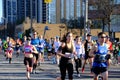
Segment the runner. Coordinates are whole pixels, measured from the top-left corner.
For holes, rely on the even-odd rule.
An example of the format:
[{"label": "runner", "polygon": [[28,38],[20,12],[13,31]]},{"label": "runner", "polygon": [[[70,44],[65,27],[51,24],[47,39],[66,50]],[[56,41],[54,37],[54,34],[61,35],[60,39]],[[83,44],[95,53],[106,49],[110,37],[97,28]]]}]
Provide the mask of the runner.
[{"label": "runner", "polygon": [[107,69],[109,65],[110,57],[110,52],[108,52],[108,50],[107,46],[105,42],[106,38],[106,34],[102,32],[101,31],[98,35],[98,43],[97,41],[96,45],[93,46],[89,53],[89,56],[93,56],[94,58],[93,66],[92,67],[92,71],[94,75],[94,80],[98,80],[98,75],[101,74],[102,78],[102,80],[108,80],[108,70]]},{"label": "runner", "polygon": [[3,46],[4,54],[6,58],[6,60],[9,58],[6,57],[8,45],[9,39],[9,37],[7,37],[6,40],[3,41],[3,45],[1,46]]},{"label": "runner", "polygon": [[8,45],[8,47],[6,51],[6,59],[9,59],[9,64],[11,64],[13,51],[14,51],[13,48],[13,44],[15,43],[12,42],[12,38],[9,38]]},{"label": "runner", "polygon": [[106,41],[105,41],[109,51],[112,53],[113,53],[113,46],[111,40],[110,42],[110,37],[108,36],[106,36]]},{"label": "runner", "polygon": [[47,50],[47,56],[48,60],[50,60],[52,55],[52,43],[50,38],[47,42],[46,48]]},{"label": "runner", "polygon": [[42,34],[41,36],[40,34],[40,37],[39,42],[40,40],[39,45],[39,52],[40,50],[39,59],[39,64],[40,66],[40,62],[44,62],[44,48],[46,45],[45,39],[44,41]]},{"label": "runner", "polygon": [[17,39],[16,42],[15,47],[16,53],[16,57],[18,57],[20,53],[20,49],[21,45],[20,39]]},{"label": "runner", "polygon": [[33,65],[33,72],[31,73],[36,73],[36,68],[38,64],[40,52],[39,48],[40,44],[40,40],[37,35],[37,32],[33,32],[33,36],[31,40],[31,44],[35,46],[38,52],[39,53],[33,53],[34,58],[35,57]]},{"label": "runner", "polygon": [[58,50],[58,53],[56,53],[60,56],[61,56],[59,67],[60,67],[61,79],[64,80],[65,80],[66,72],[67,70],[68,72],[68,76],[69,80],[72,80],[73,78],[73,62],[72,61],[74,53],[73,55],[74,52],[75,54],[75,49],[73,41],[73,37],[72,33],[68,32],[63,38],[61,45]]},{"label": "runner", "polygon": [[27,42],[24,47],[24,64],[26,67],[26,75],[27,79],[30,79],[30,72],[32,72],[33,68],[33,53],[38,53],[36,49],[32,44],[31,46],[31,41],[28,37]]},{"label": "runner", "polygon": [[92,35],[91,34],[87,34],[87,39],[84,43],[85,53],[85,58],[82,69],[82,72],[84,72],[84,69],[87,62],[88,60],[90,67],[90,71],[92,67],[93,57],[91,57],[89,56],[89,52],[93,45],[91,38]]},{"label": "runner", "polygon": [[60,56],[55,54],[57,53],[57,51],[61,44],[60,39],[59,41],[59,36],[54,37],[57,39],[54,41],[54,45],[55,53],[53,56],[55,60],[54,59],[55,64],[58,64],[59,66],[59,62]]},{"label": "runner", "polygon": [[76,54],[75,61],[75,65],[76,63],[75,67],[77,72],[77,76],[80,77],[79,68],[81,68],[82,64],[82,60],[84,57],[85,52],[84,48],[84,44],[82,42],[82,38],[80,36],[76,36],[75,43]]},{"label": "runner", "polygon": [[118,64],[120,64],[120,43],[118,43]]}]

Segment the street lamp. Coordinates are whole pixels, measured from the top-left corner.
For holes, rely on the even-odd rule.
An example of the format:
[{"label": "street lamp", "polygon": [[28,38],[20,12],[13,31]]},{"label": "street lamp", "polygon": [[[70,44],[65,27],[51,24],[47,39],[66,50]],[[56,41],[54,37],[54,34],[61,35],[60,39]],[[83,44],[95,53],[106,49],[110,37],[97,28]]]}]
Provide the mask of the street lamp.
[{"label": "street lamp", "polygon": [[7,19],[3,17],[2,18],[4,21],[4,26],[5,24],[4,31],[5,31],[4,38],[4,40],[7,35]]}]

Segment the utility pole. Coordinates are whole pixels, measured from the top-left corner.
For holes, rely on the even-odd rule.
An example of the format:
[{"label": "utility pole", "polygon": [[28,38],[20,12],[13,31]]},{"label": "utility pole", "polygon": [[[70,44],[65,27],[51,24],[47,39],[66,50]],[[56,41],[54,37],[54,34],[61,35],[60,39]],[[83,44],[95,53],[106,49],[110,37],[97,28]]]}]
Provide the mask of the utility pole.
[{"label": "utility pole", "polygon": [[32,24],[33,20],[32,11],[33,7],[32,9],[32,1],[34,0],[31,0],[30,3],[30,8],[31,14],[30,12],[31,17],[31,21],[30,30],[31,35],[32,35],[32,31],[33,23]]},{"label": "utility pole", "polygon": [[86,39],[87,33],[87,28],[88,24],[87,26],[88,18],[88,0],[84,0],[85,5],[84,16],[84,39]]}]

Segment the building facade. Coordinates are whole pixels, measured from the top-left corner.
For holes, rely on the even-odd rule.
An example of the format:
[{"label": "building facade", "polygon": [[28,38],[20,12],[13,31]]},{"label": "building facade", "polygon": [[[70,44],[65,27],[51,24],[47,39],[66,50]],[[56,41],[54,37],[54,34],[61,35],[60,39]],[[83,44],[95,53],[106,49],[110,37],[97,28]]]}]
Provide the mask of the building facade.
[{"label": "building facade", "polygon": [[18,13],[19,11],[18,16],[18,20],[22,19],[20,18],[25,19],[27,17],[31,18],[29,19],[34,19],[39,23],[44,23],[46,20],[46,3],[45,5],[44,0],[17,0],[18,7],[17,5],[18,9]]},{"label": "building facade", "polygon": [[3,0],[3,15],[4,19],[8,22],[12,22],[12,23],[16,21],[17,19],[17,1],[15,0]]},{"label": "building facade", "polygon": [[49,22],[52,23],[60,23],[61,21],[61,19],[65,19],[68,20],[72,18],[73,19],[80,17],[84,15],[83,12],[83,8],[84,4],[83,6],[83,0],[52,0],[51,4],[50,2],[49,5]]},{"label": "building facade", "polygon": [[46,18],[47,20],[46,15],[46,8],[48,8],[46,4],[45,2],[44,4],[44,0],[3,0],[3,17],[4,17],[6,18],[8,22],[12,22],[24,20],[28,17],[31,19],[35,19],[38,23],[42,23],[46,22]]}]

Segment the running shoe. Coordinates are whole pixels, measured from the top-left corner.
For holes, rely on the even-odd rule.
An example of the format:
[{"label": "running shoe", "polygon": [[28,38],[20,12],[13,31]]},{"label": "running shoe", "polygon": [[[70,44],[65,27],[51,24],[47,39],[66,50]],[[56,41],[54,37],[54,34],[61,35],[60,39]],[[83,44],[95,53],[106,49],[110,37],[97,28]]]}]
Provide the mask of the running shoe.
[{"label": "running shoe", "polygon": [[77,77],[80,77],[80,74],[77,74]]},{"label": "running shoe", "polygon": [[26,75],[28,80],[30,79],[30,73],[28,71]]}]

